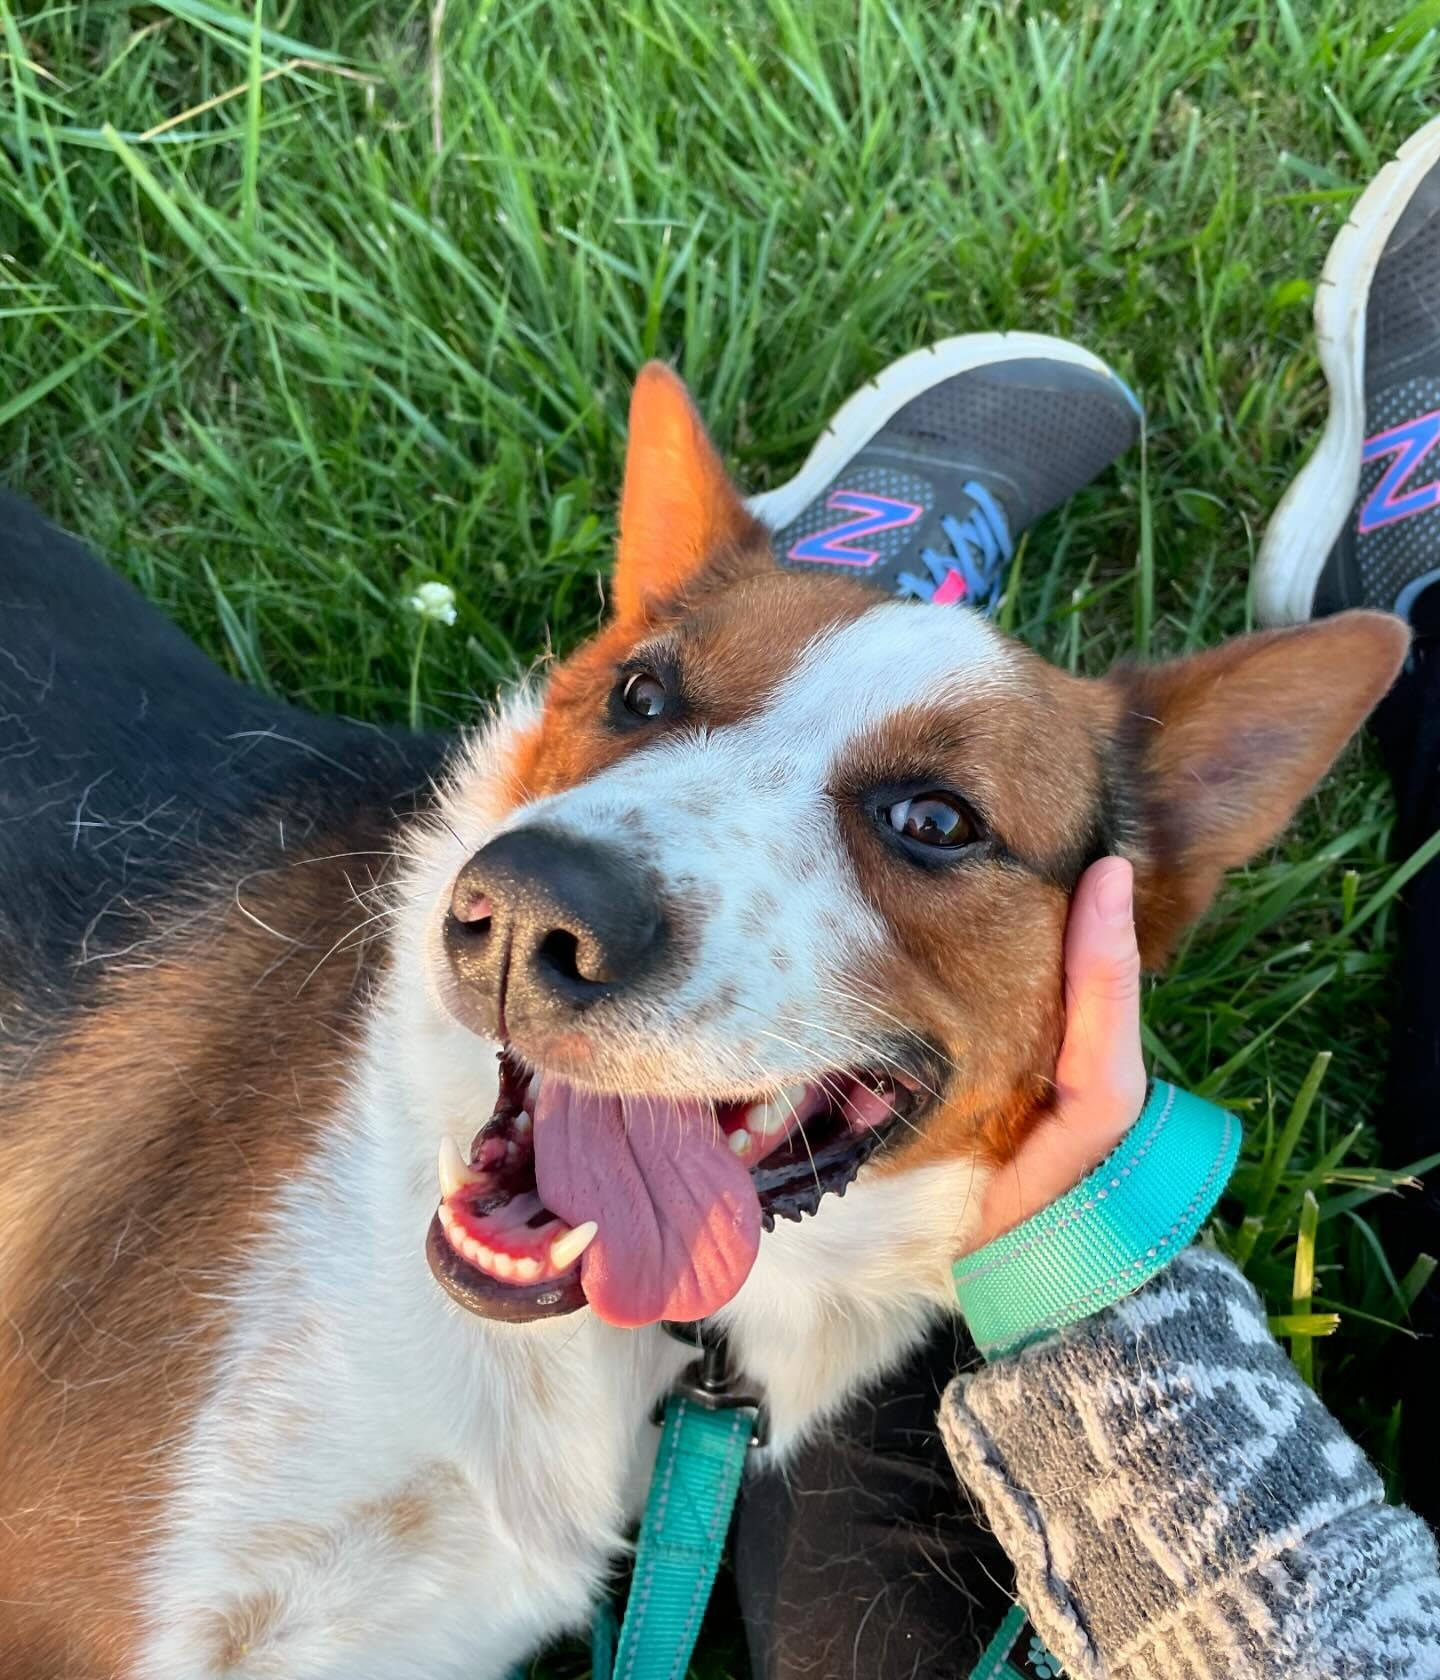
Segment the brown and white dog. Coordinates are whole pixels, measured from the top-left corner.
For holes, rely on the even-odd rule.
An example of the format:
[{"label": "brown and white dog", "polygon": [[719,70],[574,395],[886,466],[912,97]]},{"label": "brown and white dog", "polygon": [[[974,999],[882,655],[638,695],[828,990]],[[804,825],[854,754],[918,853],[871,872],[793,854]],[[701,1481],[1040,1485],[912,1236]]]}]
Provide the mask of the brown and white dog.
[{"label": "brown and white dog", "polygon": [[[949,1310],[948,1261],[966,1243],[978,1187],[1045,1110],[1061,1022],[1060,951],[1069,893],[1086,863],[1111,850],[1134,859],[1141,943],[1153,965],[1208,903],[1223,872],[1270,842],[1394,678],[1407,642],[1399,621],[1361,612],[1089,682],[1059,672],[963,608],[887,602],[862,585],[781,572],[673,373],[651,365],[634,392],[612,623],[534,690],[515,694],[452,759],[430,810],[391,815],[420,759],[353,772],[329,737],[252,798],[223,843],[191,823],[144,894],[129,877],[93,912],[51,851],[0,881],[0,1020],[6,1033],[0,1106],[0,1667],[6,1680],[109,1675],[164,1680],[485,1680],[587,1616],[639,1507],[655,1441],[648,1415],[686,1357],[656,1321],[712,1316],[767,1399],[778,1455]],[[209,703],[199,675],[177,683],[165,728]],[[129,745],[153,764],[168,751],[150,710]],[[124,708],[75,714],[91,751]],[[228,784],[219,774],[188,779],[202,806]],[[74,834],[104,798],[88,775]],[[103,935],[120,903],[125,937]]]}]

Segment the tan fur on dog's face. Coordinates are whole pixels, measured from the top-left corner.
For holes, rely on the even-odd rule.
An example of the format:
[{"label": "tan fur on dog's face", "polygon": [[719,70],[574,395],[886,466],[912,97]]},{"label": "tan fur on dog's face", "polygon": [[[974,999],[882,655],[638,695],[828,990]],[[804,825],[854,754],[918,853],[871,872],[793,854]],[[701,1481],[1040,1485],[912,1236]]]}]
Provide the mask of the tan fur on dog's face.
[{"label": "tan fur on dog's face", "polygon": [[[653,364],[636,385],[612,625],[555,671],[541,720],[524,741],[509,774],[506,827],[532,820],[607,840],[656,872],[675,911],[686,961],[615,1009],[559,1034],[510,1022],[516,1048],[539,1065],[614,1090],[742,1094],[899,1054],[908,1041],[937,1051],[944,1085],[917,1136],[894,1141],[870,1172],[892,1172],[965,1153],[1003,1161],[1044,1107],[1062,1025],[1060,957],[1069,893],[1086,863],[1111,850],[1135,860],[1141,944],[1153,965],[1208,902],[1223,871],[1271,841],[1394,676],[1408,639],[1399,621],[1371,613],[1244,639],[1190,659],[1086,682],[1057,671],[965,609],[888,601],[855,581],[779,571],[765,532],[748,517],[676,376]],[[976,816],[978,843],[953,855],[907,856],[884,830],[882,789],[956,793]],[[647,724],[616,713],[616,688],[635,667],[660,672],[676,699],[674,712]]]}]

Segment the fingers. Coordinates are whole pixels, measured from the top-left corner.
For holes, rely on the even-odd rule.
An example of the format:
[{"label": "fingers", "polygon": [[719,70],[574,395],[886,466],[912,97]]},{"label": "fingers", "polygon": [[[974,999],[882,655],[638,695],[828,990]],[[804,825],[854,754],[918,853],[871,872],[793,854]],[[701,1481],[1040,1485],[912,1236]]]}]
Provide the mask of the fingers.
[{"label": "fingers", "polygon": [[1066,1029],[1057,1069],[1061,1105],[1069,1119],[1082,1118],[1097,1125],[1113,1117],[1127,1127],[1137,1115],[1144,1099],[1145,1083],[1140,1034],[1140,959],[1133,920],[1133,870],[1127,860],[1112,856],[1099,861],[1083,874],[1072,900],[1065,945]]}]

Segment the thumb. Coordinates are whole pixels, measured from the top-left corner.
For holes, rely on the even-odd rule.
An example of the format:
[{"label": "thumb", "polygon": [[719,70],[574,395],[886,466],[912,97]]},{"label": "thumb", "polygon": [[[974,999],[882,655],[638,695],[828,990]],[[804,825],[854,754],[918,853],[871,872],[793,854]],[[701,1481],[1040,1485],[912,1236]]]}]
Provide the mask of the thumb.
[{"label": "thumb", "polygon": [[1060,1107],[1070,1119],[1101,1127],[1113,1110],[1117,1122],[1128,1128],[1144,1101],[1145,1083],[1140,1035],[1140,959],[1133,920],[1133,872],[1129,861],[1112,856],[1093,864],[1081,879],[1073,898],[1065,940],[1066,1028],[1056,1073]]},{"label": "thumb", "polygon": [[1096,863],[1083,875],[1072,898],[1064,948],[1066,1027],[1056,1069],[1057,1098],[1053,1112],[1027,1137],[1007,1169],[996,1172],[985,1187],[974,1247],[1013,1227],[1070,1189],[1117,1145],[1139,1115],[1146,1093],[1139,1029],[1140,961],[1133,922],[1133,873],[1128,861],[1112,856]]},{"label": "thumb", "polygon": [[1129,862],[1112,856],[1096,863],[1083,875],[1073,895],[1065,941],[1066,1028],[1056,1068],[1057,1098],[1053,1114],[1030,1134],[1007,1169],[995,1173],[985,1188],[974,1247],[1013,1227],[1067,1191],[1116,1146],[1140,1114],[1146,1093],[1139,1029],[1140,961],[1133,923],[1133,875]]}]

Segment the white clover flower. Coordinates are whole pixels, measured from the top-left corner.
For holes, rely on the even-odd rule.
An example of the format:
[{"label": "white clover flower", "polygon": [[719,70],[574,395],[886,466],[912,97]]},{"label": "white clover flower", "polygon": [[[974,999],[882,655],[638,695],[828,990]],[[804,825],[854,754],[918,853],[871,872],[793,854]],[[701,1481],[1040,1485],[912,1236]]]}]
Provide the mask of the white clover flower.
[{"label": "white clover flower", "polygon": [[457,615],[455,592],[451,586],[439,581],[430,581],[420,585],[414,594],[409,597],[406,604],[424,620],[449,626],[454,625]]}]

